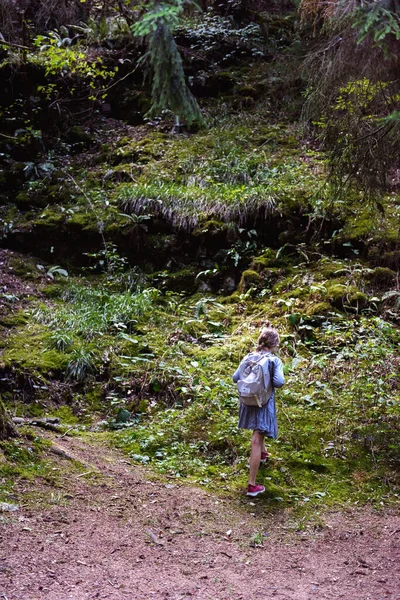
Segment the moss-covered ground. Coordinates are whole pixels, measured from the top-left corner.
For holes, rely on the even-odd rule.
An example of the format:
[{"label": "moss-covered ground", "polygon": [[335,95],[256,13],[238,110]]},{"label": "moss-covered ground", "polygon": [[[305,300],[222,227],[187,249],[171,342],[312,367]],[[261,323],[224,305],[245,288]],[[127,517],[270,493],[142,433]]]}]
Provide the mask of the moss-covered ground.
[{"label": "moss-covered ground", "polygon": [[[271,507],[291,507],[308,511],[308,507],[371,503],[376,507],[397,502],[400,491],[398,466],[399,374],[399,331],[395,324],[396,296],[388,294],[396,277],[390,269],[372,268],[361,262],[321,256],[298,260],[302,245],[297,251],[265,249],[251,260],[232,296],[200,292],[186,295],[154,287],[154,283],[134,271],[84,278],[59,278],[45,285],[47,300],[35,299],[8,328],[1,359],[8,387],[3,397],[14,415],[59,416],[66,426],[108,431],[109,441],[125,451],[132,461],[145,465],[168,478],[195,483],[230,494],[238,494],[246,483],[250,432],[237,429],[237,396],[231,376],[243,355],[253,347],[264,321],[269,318],[281,333],[280,355],[285,365],[286,385],[277,394],[280,436],[270,444],[271,460],[259,473],[267,489],[264,502]],[[7,443],[3,450],[12,464],[20,463],[20,441]],[[3,464],[4,476],[19,474],[19,468]],[[41,468],[27,462],[32,473]],[[22,393],[26,399],[24,404],[16,402]]]}]

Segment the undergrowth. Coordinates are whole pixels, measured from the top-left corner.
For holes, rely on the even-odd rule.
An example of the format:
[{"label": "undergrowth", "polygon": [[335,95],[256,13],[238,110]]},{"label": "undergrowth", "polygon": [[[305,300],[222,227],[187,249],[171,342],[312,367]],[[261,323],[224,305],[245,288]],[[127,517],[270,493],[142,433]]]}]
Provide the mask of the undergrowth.
[{"label": "undergrowth", "polygon": [[[297,256],[281,252],[279,258],[269,248],[252,260],[255,276],[244,290],[227,297],[199,293],[187,296],[143,286],[128,289],[107,275],[99,285],[80,279],[53,285],[60,291],[47,305],[40,304],[24,315],[29,322],[23,327],[16,325],[9,335],[2,360],[16,370],[39,372],[43,385],[58,373],[59,379],[76,386],[74,394],[82,406],[93,394],[102,396],[103,423],[113,443],[126,452],[134,462],[142,463],[169,478],[184,480],[235,494],[246,484],[250,432],[237,429],[237,395],[231,376],[239,361],[254,345],[266,317],[281,331],[281,356],[285,365],[286,385],[277,392],[280,434],[270,445],[272,459],[259,475],[267,489],[264,502],[271,505],[305,507],[317,505],[334,506],[347,503],[392,503],[399,492],[398,451],[399,388],[398,327],[383,318],[384,299],[393,274],[388,270],[374,270],[358,262],[320,257],[314,261],[299,247],[307,261],[299,264]],[[36,343],[35,355],[26,343],[27,336]],[[59,368],[45,361],[59,356]]]}]

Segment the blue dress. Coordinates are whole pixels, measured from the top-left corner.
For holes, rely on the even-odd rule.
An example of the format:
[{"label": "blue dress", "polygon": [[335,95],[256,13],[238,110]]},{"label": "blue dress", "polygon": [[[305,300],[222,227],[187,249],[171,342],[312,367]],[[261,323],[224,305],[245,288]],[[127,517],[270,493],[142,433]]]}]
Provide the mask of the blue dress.
[{"label": "blue dress", "polygon": [[[275,401],[274,390],[267,404],[260,408],[257,406],[249,406],[242,404],[240,405],[239,420],[239,428],[255,430],[259,431],[267,437],[276,438],[278,434],[278,426]],[[270,360],[265,362],[263,366],[264,372],[269,378],[269,363],[273,361],[273,375],[272,379],[273,389],[283,387],[284,381],[283,368],[281,360],[277,357],[265,351],[260,352],[248,354],[243,360],[241,364],[247,359],[258,357],[261,353],[269,356]],[[239,379],[240,365],[233,375],[233,381],[236,383]]]}]

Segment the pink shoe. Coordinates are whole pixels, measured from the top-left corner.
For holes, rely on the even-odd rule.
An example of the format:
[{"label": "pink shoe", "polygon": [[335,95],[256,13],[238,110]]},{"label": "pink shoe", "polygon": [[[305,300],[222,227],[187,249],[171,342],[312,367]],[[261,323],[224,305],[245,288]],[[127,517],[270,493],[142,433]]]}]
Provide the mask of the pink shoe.
[{"label": "pink shoe", "polygon": [[270,454],[267,452],[261,452],[261,458],[260,462],[263,463],[267,462],[268,458],[269,460]]},{"label": "pink shoe", "polygon": [[261,485],[253,485],[249,484],[248,486],[246,495],[249,496],[254,497],[261,493],[265,492],[265,487]]}]

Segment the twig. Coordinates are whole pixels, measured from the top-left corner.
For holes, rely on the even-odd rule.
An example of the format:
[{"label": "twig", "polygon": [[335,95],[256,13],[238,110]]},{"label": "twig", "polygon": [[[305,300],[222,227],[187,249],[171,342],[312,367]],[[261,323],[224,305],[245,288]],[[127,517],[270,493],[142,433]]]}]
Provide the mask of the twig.
[{"label": "twig", "polygon": [[135,65],[137,66],[131,71],[121,78],[114,82],[109,86],[100,90],[99,89],[99,93],[104,93],[109,91],[109,90],[123,81],[131,75],[137,70],[139,65]]},{"label": "twig", "polygon": [[61,436],[58,436],[59,439],[63,438],[67,435],[68,435],[69,432],[75,429],[75,427],[72,427],[70,428],[64,432]]},{"label": "twig", "polygon": [[14,424],[19,425],[29,425],[42,428],[51,431],[60,432],[60,426],[51,419],[26,419],[17,417],[13,417],[12,420]]},{"label": "twig", "polygon": [[293,424],[291,420],[288,415],[284,409],[282,405],[281,404],[280,409],[283,413],[287,419],[291,427],[293,428]]},{"label": "twig", "polygon": [[14,47],[25,50],[29,50],[30,48],[26,46],[21,45],[16,43],[10,42],[8,42],[2,39],[1,41],[0,39],[0,45],[5,45],[10,47]]},{"label": "twig", "polygon": [[77,475],[76,478],[79,478],[93,473],[93,471],[91,470],[86,472],[85,472]]},{"label": "twig", "polygon": [[11,139],[15,141],[16,137],[15,139],[15,136],[11,136],[1,133],[0,132],[0,136],[5,137],[3,138]]}]

